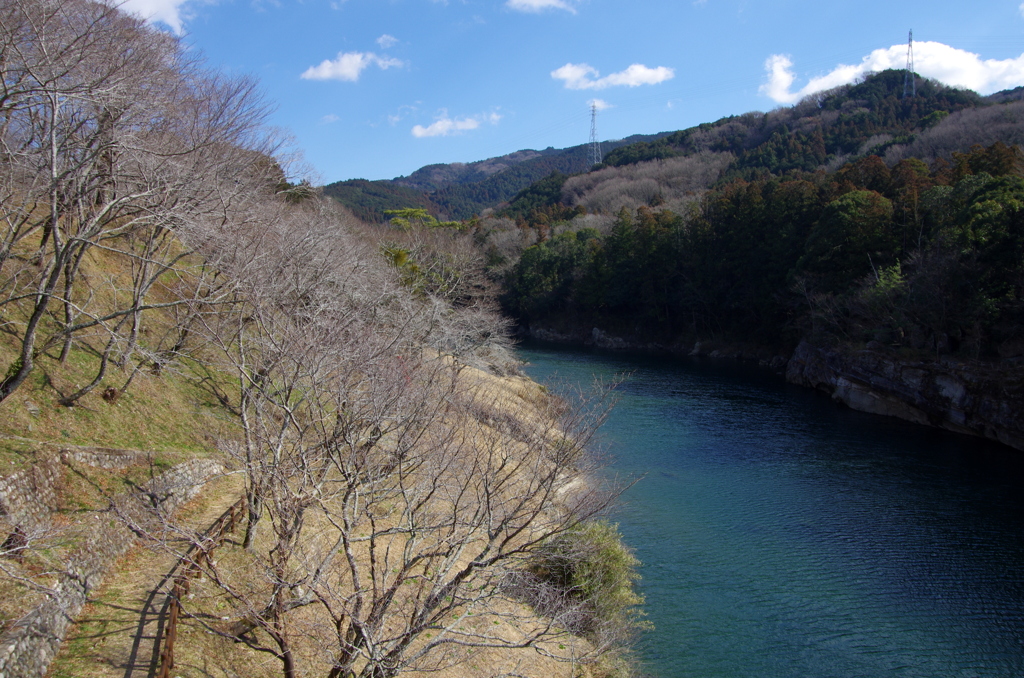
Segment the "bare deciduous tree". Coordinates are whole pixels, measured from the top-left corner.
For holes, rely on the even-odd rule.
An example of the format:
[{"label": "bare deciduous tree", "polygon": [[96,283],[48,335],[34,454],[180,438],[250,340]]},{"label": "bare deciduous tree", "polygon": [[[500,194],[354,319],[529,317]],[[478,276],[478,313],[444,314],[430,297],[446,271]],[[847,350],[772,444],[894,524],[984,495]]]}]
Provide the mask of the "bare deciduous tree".
[{"label": "bare deciduous tree", "polygon": [[[65,359],[76,336],[98,331],[100,366],[94,383],[61,399],[68,406],[100,382],[112,357],[122,363],[139,347],[140,312],[181,302],[173,299],[152,300],[151,292],[188,253],[165,235],[202,220],[230,218],[239,196],[265,187],[272,164],[266,160],[270,148],[261,132],[264,109],[252,81],[212,76],[187,56],[177,40],[105,4],[83,0],[29,0],[0,6],[0,41],[3,45],[3,88],[0,92],[0,309],[2,329],[18,338],[21,350],[0,383],[0,402],[10,396],[31,372],[39,354],[57,348]],[[121,261],[132,270],[129,280],[108,279],[107,286],[79,284],[90,257]]]},{"label": "bare deciduous tree", "polygon": [[607,167],[598,171],[570,178],[563,187],[563,199],[570,205],[583,205],[588,211],[614,214],[624,208],[632,211],[641,206],[663,205],[681,212],[682,206],[707,189],[735,157],[730,153],[704,151],[693,155],[652,161],[618,167]]},{"label": "bare deciduous tree", "polygon": [[[315,204],[245,230],[218,254],[215,245],[230,239],[212,238],[210,255],[244,292],[232,315],[221,312],[206,317],[208,337],[237,378],[235,386],[222,385],[221,393],[237,413],[245,436],[234,452],[246,475],[250,512],[243,556],[205,565],[218,594],[229,599],[237,621],[222,633],[240,638],[280,659],[284,675],[392,676],[403,670],[436,668],[464,658],[472,648],[529,647],[577,661],[604,648],[570,643],[565,621],[539,616],[509,598],[507,585],[541,544],[605,508],[612,495],[596,484],[585,447],[595,423],[578,408],[562,407],[524,381],[503,383],[430,346],[460,312],[412,293],[384,263],[384,258],[339,227],[331,215]],[[479,329],[488,321],[480,314],[464,323]],[[492,332],[499,333],[503,324],[491,317]]]}]

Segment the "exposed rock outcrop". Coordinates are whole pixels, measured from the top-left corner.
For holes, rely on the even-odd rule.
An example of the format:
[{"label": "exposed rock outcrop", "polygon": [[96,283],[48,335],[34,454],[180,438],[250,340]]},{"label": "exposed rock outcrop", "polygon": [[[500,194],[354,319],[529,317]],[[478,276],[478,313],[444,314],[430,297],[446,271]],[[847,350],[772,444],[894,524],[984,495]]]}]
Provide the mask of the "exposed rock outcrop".
[{"label": "exposed rock outcrop", "polygon": [[834,399],[860,411],[893,416],[958,432],[985,437],[1024,451],[1024,366],[1007,363],[987,363],[957,360],[946,357],[935,360],[908,361],[874,350],[844,350],[818,348],[805,341],[799,344],[788,364],[786,373],[787,381],[827,391]]},{"label": "exposed rock outcrop", "polygon": [[788,360],[769,349],[752,345],[708,341],[698,342],[691,348],[680,341],[659,343],[632,337],[618,337],[596,327],[587,332],[580,328],[560,329],[529,327],[525,333],[533,338],[556,343],[590,346],[606,349],[746,360],[785,374],[787,381],[827,392],[837,401],[859,411],[896,417],[961,433],[984,437],[1024,451],[1024,360],[1006,360],[991,362],[959,360],[947,355],[933,360],[906,360],[877,349],[824,349],[802,341]]}]

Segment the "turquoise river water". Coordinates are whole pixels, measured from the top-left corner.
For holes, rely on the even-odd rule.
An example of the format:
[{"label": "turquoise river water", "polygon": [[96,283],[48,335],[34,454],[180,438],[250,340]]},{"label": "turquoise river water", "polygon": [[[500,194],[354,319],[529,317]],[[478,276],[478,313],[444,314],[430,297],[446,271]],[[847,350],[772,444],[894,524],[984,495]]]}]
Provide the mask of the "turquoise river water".
[{"label": "turquoise river water", "polygon": [[841,408],[823,396],[752,367],[695,359],[670,361],[527,345],[520,350],[530,376],[542,382],[590,384],[594,376],[628,375],[618,390],[620,399],[599,438],[612,458],[610,474],[643,478],[627,491],[613,518],[643,564],[641,588],[654,629],[637,642],[646,669],[657,678],[870,678],[888,676],[934,678],[1024,677],[1024,453],[974,439]]}]

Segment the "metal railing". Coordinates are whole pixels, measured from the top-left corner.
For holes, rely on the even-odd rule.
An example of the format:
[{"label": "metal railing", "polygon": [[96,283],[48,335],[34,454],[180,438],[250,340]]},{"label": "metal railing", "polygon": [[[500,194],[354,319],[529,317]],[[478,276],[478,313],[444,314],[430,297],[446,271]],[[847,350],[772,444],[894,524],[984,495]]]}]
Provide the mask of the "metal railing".
[{"label": "metal railing", "polygon": [[201,540],[193,544],[179,560],[176,567],[184,566],[174,579],[163,614],[162,633],[157,634],[156,643],[162,646],[160,653],[160,668],[156,678],[169,678],[174,665],[174,653],[177,634],[178,622],[182,612],[182,601],[189,593],[190,581],[202,573],[202,568],[208,564],[215,549],[220,546],[235,529],[244,515],[246,504],[244,495],[224,512],[206,531]]}]

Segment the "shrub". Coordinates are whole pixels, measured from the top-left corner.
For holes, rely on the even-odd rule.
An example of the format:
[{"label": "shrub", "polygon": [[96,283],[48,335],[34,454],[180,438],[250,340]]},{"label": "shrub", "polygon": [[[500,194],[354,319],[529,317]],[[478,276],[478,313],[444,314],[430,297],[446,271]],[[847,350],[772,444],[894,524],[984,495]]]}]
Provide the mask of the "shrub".
[{"label": "shrub", "polygon": [[617,526],[602,520],[582,524],[549,540],[536,556],[529,569],[539,582],[559,592],[564,608],[571,608],[575,613],[568,616],[572,629],[604,644],[614,635],[616,641],[624,641],[631,633],[644,627],[641,608],[643,597],[635,591],[634,585],[639,578],[637,570],[640,562],[623,543]]}]

